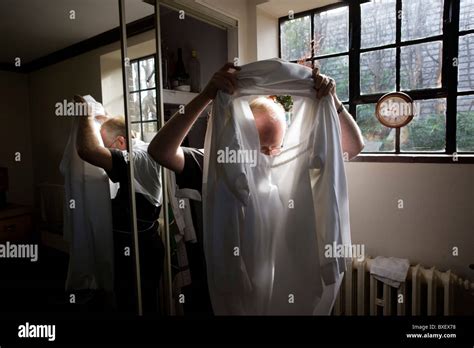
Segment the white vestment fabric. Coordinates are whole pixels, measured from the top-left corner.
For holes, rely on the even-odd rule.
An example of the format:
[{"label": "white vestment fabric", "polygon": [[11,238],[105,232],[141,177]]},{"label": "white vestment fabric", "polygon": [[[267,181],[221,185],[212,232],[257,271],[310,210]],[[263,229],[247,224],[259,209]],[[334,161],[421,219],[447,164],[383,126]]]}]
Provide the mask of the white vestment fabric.
[{"label": "white vestment fabric", "polygon": [[[237,74],[238,90],[233,96],[219,91],[213,105],[213,111],[206,134],[203,180],[204,248],[206,258],[210,295],[215,315],[327,315],[331,312],[346,266],[345,259],[351,255],[338,254],[334,246],[350,246],[349,209],[339,121],[331,95],[316,101],[311,69],[302,66],[274,59],[244,65]],[[260,95],[292,95],[294,100],[292,123],[285,135],[282,152],[279,156],[269,157],[260,152],[259,137],[248,102]],[[230,155],[233,149],[236,156],[227,156],[225,163],[220,163],[219,154],[225,151]],[[250,160],[254,155],[256,162]]]},{"label": "white vestment fabric", "polygon": [[[111,198],[108,177],[103,169],[92,165],[82,160],[77,153],[76,142],[79,119],[75,119],[63,156],[60,166],[60,170],[65,179],[64,229],[64,237],[69,243],[69,265],[66,283],[66,290],[97,289],[112,291],[114,282],[113,273],[113,244]],[[99,131],[101,126],[96,121],[95,130],[97,139],[102,143]]]}]

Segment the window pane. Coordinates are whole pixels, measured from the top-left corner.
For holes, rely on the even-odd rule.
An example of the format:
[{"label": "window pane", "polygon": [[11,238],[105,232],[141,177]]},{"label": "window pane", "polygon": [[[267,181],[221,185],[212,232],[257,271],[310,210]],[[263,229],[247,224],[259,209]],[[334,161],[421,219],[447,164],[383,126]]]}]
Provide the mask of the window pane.
[{"label": "window pane", "polygon": [[329,76],[333,78],[336,82],[336,87],[337,93],[341,101],[347,101],[349,98],[349,81],[348,56],[341,56],[341,57],[321,59],[316,61],[319,62],[320,68],[321,73]]},{"label": "window pane", "polygon": [[315,43],[315,56],[319,55],[346,52],[348,51],[348,6],[340,8],[315,14],[314,19],[314,27],[315,31],[314,35]]},{"label": "window pane", "polygon": [[142,109],[142,120],[145,121],[151,120],[155,120],[157,119],[156,114],[156,90],[150,90],[148,91],[140,92],[141,97]]},{"label": "window pane", "polygon": [[420,100],[415,102],[416,108],[416,112],[412,121],[406,126],[401,129],[400,142],[400,151],[407,151],[421,152],[432,151],[445,151],[446,119],[446,99],[432,99],[430,100]]},{"label": "window pane", "polygon": [[132,131],[133,132],[135,137],[139,139],[143,140],[142,137],[141,132],[140,123],[132,123],[131,127]]},{"label": "window pane", "polygon": [[395,43],[396,35],[396,0],[380,0],[362,4],[361,5],[361,47],[364,48],[378,46]]},{"label": "window pane", "polygon": [[401,81],[401,88],[405,90],[431,88],[441,87],[442,67],[442,41],[436,41],[434,42],[407,46],[401,48],[401,69],[400,73]]},{"label": "window pane", "polygon": [[310,16],[304,17],[286,21],[281,24],[281,55],[283,60],[296,60],[305,57],[311,57],[311,51],[310,43],[311,39],[311,27]]},{"label": "window pane", "polygon": [[138,62],[135,62],[131,64],[131,68],[127,71],[129,72],[128,77],[128,82],[130,91],[136,91],[139,89],[138,74]]},{"label": "window pane", "polygon": [[361,54],[360,61],[360,82],[361,94],[372,94],[393,91],[396,89],[396,49],[385,49],[383,50],[372,51]]},{"label": "window pane", "polygon": [[460,7],[460,22],[459,24],[460,30],[467,30],[474,29],[474,0],[461,0]]},{"label": "window pane", "polygon": [[140,62],[140,89],[152,88],[155,87],[155,78],[154,73],[155,69],[154,62],[154,58],[148,58],[150,59],[142,60]]},{"label": "window pane", "polygon": [[147,142],[151,142],[151,141],[158,131],[157,126],[157,122],[145,122],[147,123],[143,123],[143,141]]},{"label": "window pane", "polygon": [[457,151],[465,151],[474,152],[474,94],[469,96],[462,96],[458,97],[457,102]]},{"label": "window pane", "polygon": [[129,96],[129,113],[131,122],[135,122],[140,121],[140,112],[139,97],[139,93],[130,93]]},{"label": "window pane", "polygon": [[444,4],[443,0],[403,0],[402,5],[402,39],[403,41],[423,38],[432,36],[442,34],[443,14]]},{"label": "window pane", "polygon": [[375,104],[357,105],[357,117],[356,115],[357,122],[362,133],[365,145],[363,152],[395,152],[395,139],[396,133],[395,129],[387,127],[381,124],[375,115]]},{"label": "window pane", "polygon": [[458,90],[462,91],[469,90],[474,90],[474,33],[469,35],[461,36],[459,39],[459,52],[458,57],[459,61],[458,68]]}]

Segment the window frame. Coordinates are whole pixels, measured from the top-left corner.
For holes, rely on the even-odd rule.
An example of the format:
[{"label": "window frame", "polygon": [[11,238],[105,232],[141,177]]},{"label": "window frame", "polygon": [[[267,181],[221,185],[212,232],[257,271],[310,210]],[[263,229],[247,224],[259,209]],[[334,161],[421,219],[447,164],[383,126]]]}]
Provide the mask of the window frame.
[{"label": "window frame", "polygon": [[[311,20],[311,40],[314,40],[314,16],[318,13],[344,7],[348,8],[349,25],[348,30],[349,45],[348,52],[316,56],[312,46],[311,51],[311,57],[304,60],[314,66],[315,60],[349,55],[349,98],[348,102],[350,115],[357,121],[357,115],[356,110],[358,105],[375,103],[386,93],[366,94],[361,95],[360,86],[360,54],[363,53],[391,48],[396,50],[396,90],[408,93],[415,101],[425,99],[446,98],[446,119],[445,152],[430,152],[400,151],[400,128],[396,128],[396,135],[395,152],[363,152],[350,161],[355,162],[390,162],[453,163],[474,163],[474,151],[457,151],[456,146],[457,100],[458,96],[469,95],[474,95],[474,90],[459,92],[457,87],[458,81],[458,67],[452,63],[458,56],[459,37],[474,33],[474,29],[459,31],[460,5],[460,0],[444,0],[442,24],[443,33],[430,37],[401,41],[402,15],[402,0],[396,0],[396,28],[395,43],[365,48],[361,48],[361,4],[371,2],[368,0],[353,0],[336,3],[293,14],[293,19],[310,16]],[[441,70],[442,83],[441,87],[405,91],[400,89],[401,47],[432,42],[441,41],[443,46],[442,51]],[[291,20],[288,15],[278,19],[279,51],[279,58],[282,53],[282,36],[281,27],[284,22]]]},{"label": "window frame", "polygon": [[153,90],[156,90],[156,75],[155,78],[155,87],[141,89],[140,68],[140,62],[145,61],[153,57],[155,69],[156,67],[156,54],[151,54],[145,56],[133,59],[130,60],[130,71],[132,71],[132,65],[136,62],[138,67],[137,71],[138,85],[138,89],[133,91],[129,88],[129,95],[138,94],[139,108],[139,121],[131,121],[131,126],[138,124],[140,125],[140,140],[144,141],[143,134],[144,136],[144,124],[149,123],[156,123],[158,130],[159,128],[159,122],[158,117],[154,120],[143,120],[143,113],[141,96],[141,92]]}]

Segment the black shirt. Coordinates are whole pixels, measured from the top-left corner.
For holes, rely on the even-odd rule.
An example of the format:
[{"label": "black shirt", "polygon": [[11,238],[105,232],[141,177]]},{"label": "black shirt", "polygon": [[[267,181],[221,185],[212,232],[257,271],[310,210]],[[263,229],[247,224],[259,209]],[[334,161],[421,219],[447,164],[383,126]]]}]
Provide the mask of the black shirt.
[{"label": "black shirt", "polygon": [[[111,181],[120,183],[120,188],[116,196],[112,201],[113,230],[131,233],[132,230],[130,220],[131,213],[130,211],[129,184],[127,163],[123,152],[117,149],[109,149],[112,155],[112,170],[106,171]],[[142,231],[150,229],[155,223],[159,216],[161,206],[157,207],[147,200],[143,194],[135,192],[136,205],[137,223],[138,231]]]},{"label": "black shirt", "polygon": [[201,195],[202,193],[203,165],[204,155],[202,151],[198,149],[194,148],[186,147],[182,147],[184,154],[185,162],[183,170],[180,174],[176,174],[176,183],[180,189],[192,189],[198,191]]}]

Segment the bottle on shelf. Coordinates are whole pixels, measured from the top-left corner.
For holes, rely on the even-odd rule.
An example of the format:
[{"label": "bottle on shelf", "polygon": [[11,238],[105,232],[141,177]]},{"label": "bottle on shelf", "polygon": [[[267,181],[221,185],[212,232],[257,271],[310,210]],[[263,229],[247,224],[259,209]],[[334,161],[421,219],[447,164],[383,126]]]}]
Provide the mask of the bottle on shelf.
[{"label": "bottle on shelf", "polygon": [[188,65],[189,69],[190,81],[191,92],[198,93],[199,93],[201,88],[200,63],[197,57],[197,52],[196,50],[192,50],[191,58],[189,61]]},{"label": "bottle on shelf", "polygon": [[164,45],[163,41],[162,44],[163,49],[162,60],[162,70],[163,88],[165,89],[169,89],[170,87],[170,83],[168,74],[169,72],[169,61],[168,46]]},{"label": "bottle on shelf", "polygon": [[178,56],[175,70],[173,78],[173,87],[177,87],[183,85],[188,85],[189,76],[185,68],[182,56],[182,48],[178,48]]}]

